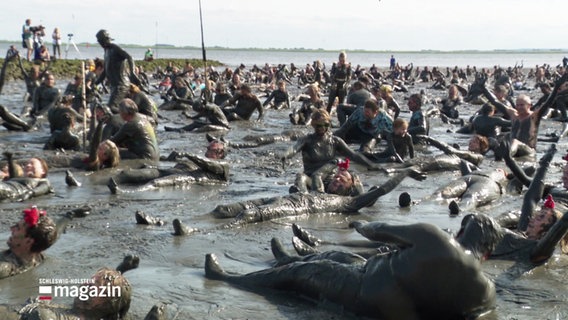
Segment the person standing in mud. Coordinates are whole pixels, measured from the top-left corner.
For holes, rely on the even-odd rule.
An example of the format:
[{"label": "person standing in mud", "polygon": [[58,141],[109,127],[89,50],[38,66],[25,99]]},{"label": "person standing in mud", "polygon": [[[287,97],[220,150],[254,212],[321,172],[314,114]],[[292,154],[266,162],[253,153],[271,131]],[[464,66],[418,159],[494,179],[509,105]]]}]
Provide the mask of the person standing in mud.
[{"label": "person standing in mud", "polygon": [[110,95],[108,105],[114,113],[118,113],[118,106],[121,101],[127,97],[129,90],[131,81],[140,87],[141,83],[134,72],[135,68],[134,62],[131,56],[119,46],[110,42],[113,40],[110,36],[107,30],[102,29],[97,32],[96,37],[98,42],[104,49],[104,69],[97,79],[95,84],[100,84],[107,78],[110,89]]},{"label": "person standing in mud", "polygon": [[343,104],[347,94],[347,90],[351,77],[351,65],[346,60],[346,53],[342,51],[339,55],[339,59],[337,63],[333,66],[330,72],[331,88],[329,94],[327,107],[327,111],[330,113],[336,97],[338,99],[338,103]]}]

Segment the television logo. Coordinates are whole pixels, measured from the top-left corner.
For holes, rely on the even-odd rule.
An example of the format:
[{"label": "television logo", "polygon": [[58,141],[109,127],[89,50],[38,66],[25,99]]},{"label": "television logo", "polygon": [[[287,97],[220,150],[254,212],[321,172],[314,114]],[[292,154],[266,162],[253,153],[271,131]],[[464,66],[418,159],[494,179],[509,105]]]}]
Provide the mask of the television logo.
[{"label": "television logo", "polygon": [[122,288],[118,286],[105,285],[97,286],[92,283],[91,279],[85,283],[83,280],[82,284],[74,284],[68,285],[65,283],[79,283],[76,281],[57,281],[58,285],[42,285],[41,280],[38,290],[39,296],[39,300],[50,300],[61,297],[66,298],[70,297],[73,298],[77,298],[82,301],[85,301],[91,298],[97,297],[104,298],[109,298],[120,297]]}]

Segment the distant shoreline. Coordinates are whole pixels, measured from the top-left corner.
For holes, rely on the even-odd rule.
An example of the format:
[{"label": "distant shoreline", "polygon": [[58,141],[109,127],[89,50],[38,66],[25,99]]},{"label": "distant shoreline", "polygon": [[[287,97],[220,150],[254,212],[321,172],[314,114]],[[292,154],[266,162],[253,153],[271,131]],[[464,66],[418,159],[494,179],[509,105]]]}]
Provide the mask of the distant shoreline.
[{"label": "distant shoreline", "polygon": [[[233,51],[270,51],[293,52],[337,52],[343,50],[347,52],[376,53],[384,54],[419,53],[454,54],[458,53],[469,54],[477,54],[481,53],[494,54],[523,53],[529,54],[534,53],[542,54],[543,53],[558,53],[565,52],[568,56],[568,49],[564,48],[544,49],[504,49],[482,50],[437,50],[433,49],[413,50],[376,50],[354,49],[324,49],[320,48],[316,49],[304,48],[232,48],[217,46],[206,47],[206,50]],[[149,45],[126,44],[116,43],[123,47],[130,48],[161,48],[175,50],[177,49],[182,50],[192,49],[193,50],[201,50],[201,47],[193,46],[183,46],[181,47],[167,44]],[[0,40],[0,44],[6,44],[6,50],[9,45],[16,44],[19,48],[21,40]],[[86,47],[99,46],[98,43],[76,43],[77,46]],[[45,41],[47,45],[51,46],[51,42]]]}]

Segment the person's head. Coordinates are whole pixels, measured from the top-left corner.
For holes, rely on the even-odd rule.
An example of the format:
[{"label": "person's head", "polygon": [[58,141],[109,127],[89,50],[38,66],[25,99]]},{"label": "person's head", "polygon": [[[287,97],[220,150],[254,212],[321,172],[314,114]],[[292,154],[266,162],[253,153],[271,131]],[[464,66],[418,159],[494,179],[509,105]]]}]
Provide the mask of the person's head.
[{"label": "person's head", "polygon": [[324,109],[317,109],[312,113],[311,120],[311,124],[314,129],[315,129],[315,133],[321,135],[325,134],[329,129],[331,126],[331,117],[328,112]]},{"label": "person's head", "polygon": [[311,84],[307,87],[306,92],[310,97],[318,97],[319,95],[319,87],[318,85],[314,83],[315,84]]},{"label": "person's head", "polygon": [[30,24],[31,26],[31,19],[26,19],[25,22],[25,24],[29,26]]},{"label": "person's head", "polygon": [[399,201],[398,199],[399,205],[399,207],[404,208],[409,207],[411,204],[411,197],[409,193],[408,192],[404,192],[399,195]]},{"label": "person's head", "polygon": [[499,101],[503,101],[507,96],[509,92],[509,90],[507,86],[502,84],[500,85],[495,86],[494,92],[496,97]]},{"label": "person's head", "polygon": [[371,120],[375,118],[379,113],[379,107],[378,103],[375,100],[369,99],[365,102],[363,112],[366,120]]},{"label": "person's head", "polygon": [[422,105],[422,95],[418,93],[415,93],[410,96],[408,100],[408,106],[410,111],[414,112],[420,110]]},{"label": "person's head", "polygon": [[105,287],[109,291],[105,297],[100,296],[87,296],[87,297],[80,295],[74,299],[73,309],[83,316],[86,315],[93,319],[122,319],[126,314],[130,308],[132,288],[128,281],[119,271],[105,267],[98,270],[91,278],[91,283],[85,284],[83,286],[91,287],[86,292],[91,292],[93,286],[95,288]]},{"label": "person's head", "polygon": [[348,171],[350,162],[351,161],[347,158],[343,161],[339,161],[337,165],[338,169],[336,173],[332,178],[332,179],[327,185],[327,192],[332,194],[343,195],[350,195],[353,186],[355,181],[355,177]]},{"label": "person's head", "polygon": [[55,79],[54,75],[50,73],[46,73],[44,76],[43,80],[43,84],[48,87],[54,87],[55,85]]},{"label": "person's head", "polygon": [[398,118],[393,121],[393,133],[397,136],[404,136],[407,132],[408,127],[408,123],[405,119],[399,118]]},{"label": "person's head", "polygon": [[214,159],[224,159],[226,154],[225,145],[221,141],[217,140],[214,140],[209,143],[205,155],[207,158]]},{"label": "person's head", "polygon": [[487,103],[483,105],[480,110],[480,113],[487,116],[491,116],[494,115],[495,111],[495,107],[491,104]]},{"label": "person's head", "polygon": [[346,61],[346,53],[345,51],[341,51],[339,54],[338,61],[339,59],[339,64],[341,65],[345,63]]},{"label": "person's head", "polygon": [[45,211],[41,210],[34,206],[23,211],[24,215],[23,218],[11,227],[11,235],[7,242],[9,248],[16,256],[21,257],[28,256],[35,253],[40,253],[50,247],[57,240],[57,230],[56,225],[52,219],[47,216]]},{"label": "person's head", "polygon": [[112,141],[107,139],[107,140],[102,141],[99,145],[97,149],[97,158],[99,166],[103,165],[102,166],[107,168],[114,167],[118,166],[120,159],[120,153],[118,148],[116,144]]},{"label": "person's head", "polygon": [[355,91],[363,89],[364,87],[363,83],[361,81],[357,81],[353,83],[352,87],[353,91]]},{"label": "person's head", "polygon": [[555,205],[554,201],[551,195],[549,195],[544,202],[540,210],[532,215],[529,220],[528,226],[525,231],[527,238],[531,239],[536,240],[540,239],[561,216],[560,212],[554,209]]},{"label": "person's head", "polygon": [[241,95],[251,95],[251,91],[252,93],[250,86],[249,86],[245,84],[241,84],[239,90]]},{"label": "person's head", "polygon": [[386,99],[392,96],[393,89],[392,86],[388,85],[381,85],[379,92],[381,98]]},{"label": "person's head", "polygon": [[477,258],[481,260],[485,260],[495,248],[501,240],[503,236],[502,232],[499,232],[500,228],[494,220],[485,215],[467,214],[462,220],[461,227],[456,236],[456,239],[462,247],[472,253]]},{"label": "person's head", "polygon": [[129,121],[138,113],[138,107],[134,101],[128,98],[125,98],[120,102],[119,107],[119,111],[120,115],[123,120],[128,122]]},{"label": "person's head", "polygon": [[130,84],[129,89],[129,95],[132,96],[136,95],[137,94],[141,91],[139,87],[138,86],[134,84]]},{"label": "person's head", "polygon": [[110,45],[112,39],[109,34],[107,30],[103,29],[102,29],[97,32],[96,37],[98,42],[102,47],[106,47],[109,45]]},{"label": "person's head", "polygon": [[524,94],[520,94],[517,98],[516,101],[515,108],[519,114],[527,114],[532,106],[531,99],[528,95]]},{"label": "person's head", "polygon": [[470,139],[469,141],[468,148],[469,151],[481,154],[485,154],[488,151],[489,147],[489,141],[487,137],[478,134],[474,134]]},{"label": "person's head", "polygon": [[450,85],[448,89],[448,95],[450,99],[456,99],[458,98],[460,93],[457,86],[455,85]]},{"label": "person's head", "polygon": [[41,158],[37,158],[33,157],[35,158],[30,158],[27,162],[24,167],[24,175],[25,177],[36,178],[46,178],[48,173],[48,166],[45,160]]}]

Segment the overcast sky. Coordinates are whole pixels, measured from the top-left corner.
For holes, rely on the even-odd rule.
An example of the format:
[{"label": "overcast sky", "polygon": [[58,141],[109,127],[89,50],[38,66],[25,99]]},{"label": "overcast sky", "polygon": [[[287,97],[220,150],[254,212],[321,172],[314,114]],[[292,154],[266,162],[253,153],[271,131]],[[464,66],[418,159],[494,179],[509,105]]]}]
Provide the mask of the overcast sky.
[{"label": "overcast sky", "polygon": [[[543,0],[539,1],[509,0],[355,0],[348,1],[321,0],[202,0],[205,43],[207,47],[216,46],[236,48],[303,48],[336,50],[340,49],[353,50],[357,49],[394,51],[411,50],[478,50],[535,48],[542,49],[568,48],[566,41],[568,35],[566,14],[568,7],[566,0]],[[198,0],[135,0],[31,0],[17,1],[7,0],[2,3],[0,40],[20,40],[21,28],[26,18],[31,18],[33,25],[41,24],[46,26],[48,42],[54,27],[60,27],[64,35],[73,33],[75,43],[96,42],[95,35],[100,28],[107,29],[116,42],[146,45],[163,44],[201,46]]]}]

